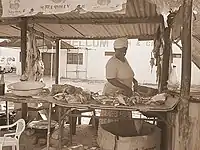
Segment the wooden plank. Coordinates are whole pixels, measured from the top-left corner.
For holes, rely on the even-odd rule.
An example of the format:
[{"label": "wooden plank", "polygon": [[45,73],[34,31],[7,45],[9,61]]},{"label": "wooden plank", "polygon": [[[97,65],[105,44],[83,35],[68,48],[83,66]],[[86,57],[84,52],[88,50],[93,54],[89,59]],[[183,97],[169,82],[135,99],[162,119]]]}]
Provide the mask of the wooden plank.
[{"label": "wooden plank", "polygon": [[179,120],[178,125],[179,129],[178,131],[179,139],[176,140],[179,142],[179,150],[189,150],[191,149],[189,145],[189,134],[190,129],[189,112],[189,100],[190,96],[191,76],[191,50],[192,46],[191,45],[191,41],[192,17],[192,8],[193,0],[184,0],[183,5],[184,9],[183,14],[183,28],[181,37],[181,41],[183,46],[182,59],[182,67],[181,86],[181,96],[182,98],[180,103],[178,107],[178,116]]},{"label": "wooden plank", "polygon": [[49,110],[48,119],[48,125],[47,138],[47,150],[49,150],[50,146],[50,140],[51,132],[50,134],[51,130],[50,132],[51,128],[51,117],[52,109],[52,105],[53,104],[49,103],[49,108],[48,112]]},{"label": "wooden plank", "polygon": [[[34,18],[30,17],[28,18],[28,22],[29,24],[36,23],[40,23],[57,24],[131,24],[148,23],[162,23],[163,19],[162,15],[158,15],[160,16],[148,17],[140,17],[142,18],[134,17],[130,17],[112,18],[103,18],[85,19],[73,19],[69,20],[69,19],[52,18],[47,17],[49,18],[44,17]],[[1,19],[0,24],[1,25],[13,25],[18,24],[21,22],[21,18],[8,18],[4,19]]]},{"label": "wooden plank", "polygon": [[[59,38],[57,39],[63,39],[78,40],[84,39],[85,40],[113,40],[118,38],[122,36],[121,35],[115,36],[106,36],[108,37],[100,36],[76,36],[77,37],[71,36],[58,36],[54,35],[56,36],[48,36],[53,39]],[[128,35],[127,38],[132,39],[136,39],[140,38],[138,39],[152,40],[154,39],[154,35]],[[10,35],[8,36],[0,36],[0,39],[12,39],[10,38],[20,39],[20,37],[18,36],[14,36]]]},{"label": "wooden plank", "polygon": [[[27,20],[26,18],[22,18],[21,25],[21,68],[22,72],[21,73],[23,74],[25,70],[26,66],[26,58],[27,42]],[[25,121],[26,119],[27,121],[28,109],[27,103],[22,103],[22,117]]]},{"label": "wooden plank", "polygon": [[[153,17],[140,17],[142,18],[134,17],[130,17],[112,18],[98,18],[80,19],[69,19],[51,18],[44,18],[46,17],[40,18],[30,18],[28,21],[28,23],[40,23],[57,24],[132,24],[149,23],[162,23],[163,19],[163,16],[161,15]],[[4,22],[5,24],[5,21]]]},{"label": "wooden plank", "polygon": [[[95,40],[113,40],[121,37],[123,35],[120,35],[116,36],[81,36],[83,37],[79,36],[75,36],[77,37],[71,36],[56,36],[51,38],[54,38],[64,39],[79,40],[83,39],[86,40],[92,40],[90,39]],[[126,37],[129,39],[139,39],[137,38],[141,39],[152,40],[154,39],[154,35],[146,35],[140,34],[142,35],[127,35]]]}]

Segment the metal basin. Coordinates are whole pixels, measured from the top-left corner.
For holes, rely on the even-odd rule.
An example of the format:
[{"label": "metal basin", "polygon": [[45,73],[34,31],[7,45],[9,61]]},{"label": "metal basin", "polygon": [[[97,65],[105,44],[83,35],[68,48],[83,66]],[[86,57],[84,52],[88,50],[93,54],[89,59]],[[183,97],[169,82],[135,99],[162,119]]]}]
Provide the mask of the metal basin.
[{"label": "metal basin", "polygon": [[11,91],[14,95],[21,96],[33,96],[39,94],[45,86],[45,84],[41,82],[29,81],[25,81],[21,82],[13,83],[7,86],[10,91],[11,89]]}]

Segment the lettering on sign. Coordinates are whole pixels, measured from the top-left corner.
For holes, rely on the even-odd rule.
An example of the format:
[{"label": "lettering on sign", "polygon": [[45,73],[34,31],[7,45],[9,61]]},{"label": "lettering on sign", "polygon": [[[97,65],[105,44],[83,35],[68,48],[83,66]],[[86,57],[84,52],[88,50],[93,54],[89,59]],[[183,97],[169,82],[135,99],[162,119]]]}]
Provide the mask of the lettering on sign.
[{"label": "lettering on sign", "polygon": [[2,17],[12,17],[27,16],[31,16],[35,15],[39,13],[46,14],[58,14],[70,12],[74,11],[77,12],[81,13],[92,12],[106,12],[125,13],[126,9],[123,7],[126,7],[127,0],[94,0],[90,1],[78,0],[34,0],[34,4],[31,0],[1,0],[3,13],[2,12]]},{"label": "lettering on sign", "polygon": [[72,40],[70,41],[66,41],[66,42],[75,47],[76,47],[93,48],[91,47],[95,48],[108,48],[109,46],[109,41],[107,40],[80,40],[82,41],[76,40]]},{"label": "lettering on sign", "polygon": [[154,46],[154,42],[152,41],[144,41],[146,42],[142,41],[137,41],[136,46],[140,46],[153,47]]}]

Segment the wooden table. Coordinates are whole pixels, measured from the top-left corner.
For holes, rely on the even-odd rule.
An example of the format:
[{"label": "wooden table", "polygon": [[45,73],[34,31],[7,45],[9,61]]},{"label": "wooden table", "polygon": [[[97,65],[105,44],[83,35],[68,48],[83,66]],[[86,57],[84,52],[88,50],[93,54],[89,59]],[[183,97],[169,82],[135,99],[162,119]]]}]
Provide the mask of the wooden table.
[{"label": "wooden table", "polygon": [[[175,96],[176,97],[169,97],[166,101],[164,105],[156,106],[147,105],[141,104],[137,104],[133,106],[112,106],[106,105],[88,104],[69,104],[63,101],[58,101],[51,97],[45,99],[50,103],[54,103],[58,106],[60,106],[59,113],[59,126],[60,130],[59,137],[59,150],[61,150],[62,146],[62,140],[63,126],[63,122],[62,120],[66,115],[70,117],[70,118],[75,117],[82,117],[80,116],[87,117],[93,117],[91,116],[86,116],[74,114],[71,114],[70,111],[68,111],[63,114],[62,113],[62,108],[67,108],[72,110],[77,109],[81,109],[86,108],[91,109],[110,110],[119,110],[132,111],[149,112],[155,116],[159,118],[163,121],[169,126],[173,126],[171,121],[169,120],[166,121],[164,117],[161,115],[159,114],[164,113],[172,112],[176,107],[179,101],[179,97]],[[70,141],[72,138],[72,132],[70,127]],[[103,118],[111,118],[106,116]],[[103,117],[96,116],[96,117],[101,118]],[[142,119],[145,120],[149,120],[147,119]],[[133,119],[137,119],[139,118],[135,118]],[[51,116],[49,116],[50,119]],[[50,115],[52,114],[48,114]]]},{"label": "wooden table", "polygon": [[[83,115],[70,114],[68,110],[67,115],[66,113],[62,114],[62,107],[67,108],[70,110],[86,108],[93,109],[108,110],[117,110],[136,111],[144,112],[159,113],[165,113],[173,111],[177,105],[179,101],[179,98],[177,97],[169,97],[166,101],[164,105],[157,106],[153,106],[149,105],[139,104],[132,106],[112,106],[106,105],[88,104],[69,104],[65,102],[56,100],[51,96],[41,96],[27,97],[23,97],[15,96],[12,94],[8,93],[4,96],[0,96],[0,101],[6,101],[18,103],[48,103],[49,105],[48,123],[47,142],[47,150],[49,149],[50,139],[50,130],[51,118],[52,104],[57,104],[55,105],[59,106],[59,126],[60,130],[59,139],[59,149],[61,150],[62,146],[61,139],[62,141],[63,120],[64,116],[68,115],[71,119],[71,117],[81,116]],[[160,117],[163,121],[165,121],[164,118]],[[86,117],[93,117],[91,116],[83,116]],[[165,123],[171,124],[166,121]],[[156,116],[159,117],[159,115]]]}]

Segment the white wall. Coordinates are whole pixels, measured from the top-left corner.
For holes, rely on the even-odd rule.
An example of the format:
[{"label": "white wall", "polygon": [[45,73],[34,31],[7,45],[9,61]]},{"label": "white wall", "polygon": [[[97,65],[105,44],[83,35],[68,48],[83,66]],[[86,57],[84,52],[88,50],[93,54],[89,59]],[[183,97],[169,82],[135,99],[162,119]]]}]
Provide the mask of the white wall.
[{"label": "white wall", "polygon": [[16,69],[16,74],[21,74],[21,63],[19,63],[20,59],[20,49],[16,48],[8,48],[0,47],[0,56],[10,57],[9,56],[15,57],[16,62],[16,66],[17,70]]},{"label": "white wall", "polygon": [[[87,75],[88,79],[101,80],[105,80],[105,66],[110,57],[111,56],[105,56],[105,52],[108,51],[114,51],[113,46],[113,42],[115,41],[79,41],[75,40],[77,41],[66,41],[70,44],[76,47],[85,47],[89,48],[88,53],[88,64],[87,71],[88,69]],[[139,42],[136,40],[129,40],[129,47],[127,53],[127,58],[135,73],[138,80],[143,83],[143,82],[152,83],[156,83],[155,73],[155,69],[151,74],[149,62],[151,55],[151,51],[153,47],[153,45],[152,41],[150,42]],[[76,67],[71,65],[70,69],[74,68]]]},{"label": "white wall", "polygon": [[20,56],[20,52],[19,54],[20,50],[16,48],[17,49],[12,48],[8,48],[0,47],[0,56],[10,57],[9,56],[15,57],[16,61],[19,62]]},{"label": "white wall", "polygon": [[[99,41],[95,41],[91,40],[89,41],[85,40],[77,41],[68,41],[68,43],[77,47],[88,48],[89,50],[83,49],[78,51],[83,53],[84,60],[83,61],[83,65],[78,66],[78,70],[83,73],[79,73],[79,78],[86,78],[96,80],[105,80],[105,66],[110,56],[105,56],[105,51],[113,51],[113,41],[104,41],[106,40]],[[135,40],[129,40],[129,47],[127,53],[127,58],[135,73],[137,80],[142,83],[151,83],[156,84],[156,71],[154,67],[152,74],[151,71],[149,62],[151,56],[151,52],[153,48],[153,42],[147,42],[143,41],[143,42]],[[72,71],[76,71],[78,65],[67,65],[67,50],[61,50],[60,55],[60,77],[76,78],[76,73],[69,73],[69,71],[67,75],[67,70]],[[20,56],[19,55],[20,49],[4,48],[0,47],[0,56],[11,56],[16,57],[17,65],[17,74],[21,74],[21,65],[19,61]],[[200,77],[199,79],[200,70],[192,62],[192,84],[200,85]],[[181,58],[175,58],[174,63],[177,67],[177,72],[179,80],[181,79]],[[182,53],[177,46],[173,45],[173,53]],[[55,52],[55,50],[48,50],[47,52]],[[82,71],[86,71],[87,69],[87,74]],[[72,49],[71,52],[75,52]]]},{"label": "white wall", "polygon": [[[127,56],[126,56],[130,64],[134,71],[136,76],[135,76],[137,80],[141,83],[149,83],[156,84],[156,69],[154,66],[152,73],[151,72],[150,63],[149,63],[151,56],[151,52],[153,48],[153,41],[143,41],[133,40],[129,40],[129,47],[127,52]],[[87,69],[88,69],[87,75],[88,79],[101,80],[105,80],[105,66],[107,62],[110,57],[109,56],[105,56],[105,51],[114,51],[113,48],[113,41],[81,41],[75,40],[77,41],[66,41],[70,44],[75,46],[76,47],[86,47],[92,49],[88,51],[88,65]],[[199,77],[200,71],[192,62],[192,84],[195,84],[200,85],[200,79]],[[177,68],[177,72],[179,80],[181,79],[181,58],[174,58],[174,64],[176,64]],[[180,53],[181,55],[181,51],[177,46],[173,45],[173,52],[176,53]],[[71,69],[74,67],[72,66],[69,68]],[[67,76],[70,77],[71,75]]]},{"label": "white wall", "polygon": [[[196,65],[192,62],[192,66],[191,77],[191,84],[196,85],[200,85],[200,80],[199,75],[200,77],[200,71]],[[181,81],[181,69],[182,69],[181,67],[182,63],[182,59],[180,58],[175,58],[174,60],[174,64],[176,64],[177,68],[177,74],[179,81],[180,83]],[[182,54],[182,51],[175,45],[173,45],[173,52],[176,53]]]}]

